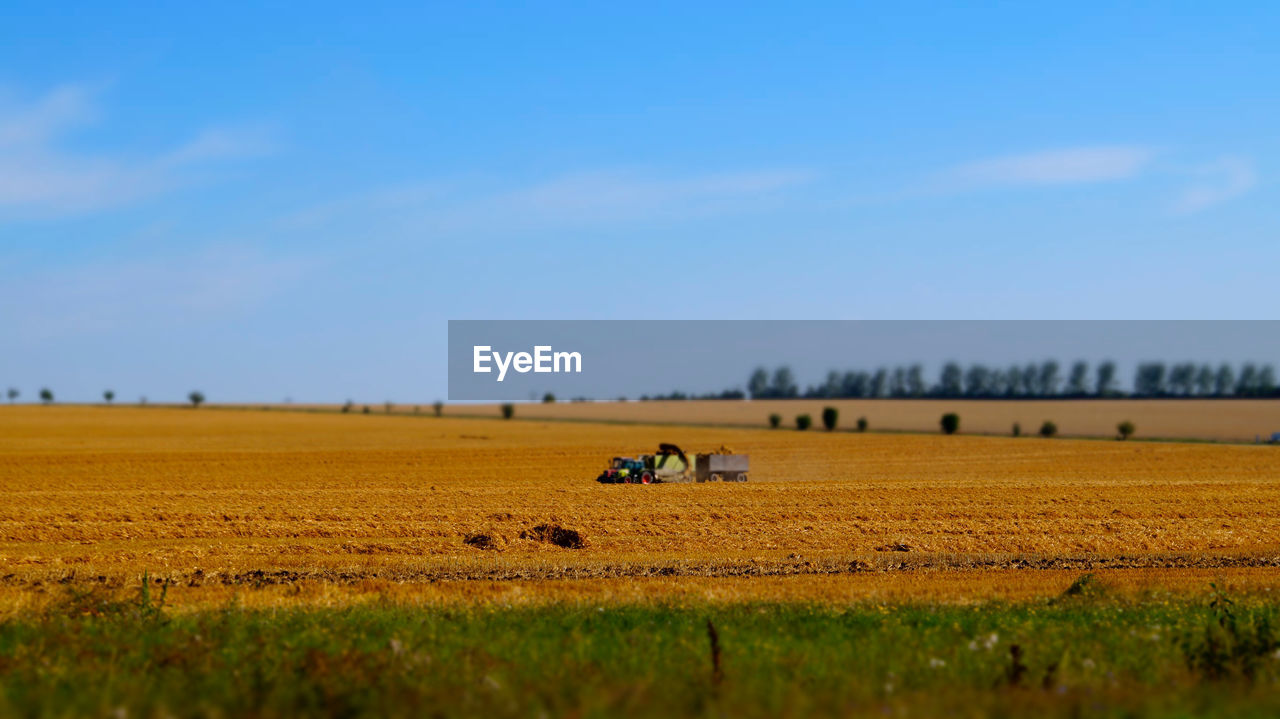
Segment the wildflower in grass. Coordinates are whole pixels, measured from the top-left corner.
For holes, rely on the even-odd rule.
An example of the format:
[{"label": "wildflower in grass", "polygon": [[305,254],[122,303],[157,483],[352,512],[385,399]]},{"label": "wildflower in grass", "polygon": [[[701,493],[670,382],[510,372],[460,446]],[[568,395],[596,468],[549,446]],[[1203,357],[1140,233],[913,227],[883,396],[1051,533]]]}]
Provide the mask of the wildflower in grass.
[{"label": "wildflower in grass", "polygon": [[935,657],[929,658],[929,666],[932,668],[940,668],[946,666],[946,661],[942,659]]}]

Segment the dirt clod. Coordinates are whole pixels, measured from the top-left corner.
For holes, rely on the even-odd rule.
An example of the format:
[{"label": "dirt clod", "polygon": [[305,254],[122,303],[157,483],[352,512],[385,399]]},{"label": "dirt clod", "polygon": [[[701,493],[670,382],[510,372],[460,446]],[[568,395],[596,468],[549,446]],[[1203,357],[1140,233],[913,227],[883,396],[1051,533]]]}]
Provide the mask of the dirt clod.
[{"label": "dirt clod", "polygon": [[568,529],[552,524],[543,524],[535,526],[532,530],[527,530],[521,533],[521,538],[553,544],[562,548],[579,549],[586,546],[586,539],[584,535],[576,530]]},{"label": "dirt clod", "polygon": [[484,533],[475,533],[467,535],[464,539],[464,543],[475,548],[483,550],[502,550],[505,546],[505,542],[500,535]]}]

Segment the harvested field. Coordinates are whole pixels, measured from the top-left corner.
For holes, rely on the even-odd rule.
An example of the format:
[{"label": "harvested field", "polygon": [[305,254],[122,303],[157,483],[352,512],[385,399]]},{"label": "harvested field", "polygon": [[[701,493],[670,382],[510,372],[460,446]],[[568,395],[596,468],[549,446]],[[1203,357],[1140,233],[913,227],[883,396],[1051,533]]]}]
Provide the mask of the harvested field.
[{"label": "harvested field", "polygon": [[[862,434],[303,413],[83,407],[19,407],[0,409],[0,585],[9,593],[68,581],[122,583],[146,571],[191,585],[256,586],[301,582],[430,582],[440,580],[590,580],[659,577],[861,576],[886,572],[988,571],[993,583],[1002,571],[1274,570],[1280,551],[1280,450],[1262,446]],[[753,481],[742,485],[605,486],[591,481],[609,456],[651,449],[661,441],[675,441],[693,452],[726,445],[752,454]]]},{"label": "harvested field", "polygon": [[[1248,442],[1280,431],[1280,400],[1190,399],[1132,400],[790,400],[611,402],[536,404],[518,405],[516,417],[567,420],[715,424],[765,427],[770,413],[781,414],[785,428],[793,428],[795,415],[808,413],[817,420],[826,405],[839,409],[841,429],[854,428],[858,417],[867,417],[871,429],[936,433],[943,413],[956,412],[962,417],[961,432],[1006,435],[1018,421],[1024,434],[1034,434],[1045,420],[1054,420],[1063,436],[1113,437],[1118,423],[1126,420],[1136,423],[1138,438],[1169,438]],[[495,405],[450,405],[445,411],[452,415],[498,417],[499,411]]]}]

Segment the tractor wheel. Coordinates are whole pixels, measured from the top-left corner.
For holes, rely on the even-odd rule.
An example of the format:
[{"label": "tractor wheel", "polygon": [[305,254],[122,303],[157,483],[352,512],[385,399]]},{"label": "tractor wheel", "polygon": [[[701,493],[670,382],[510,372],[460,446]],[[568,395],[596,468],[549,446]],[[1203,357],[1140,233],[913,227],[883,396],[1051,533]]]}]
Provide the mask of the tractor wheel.
[{"label": "tractor wheel", "polygon": [[650,472],[644,472],[640,477],[640,483],[645,485],[651,484],[653,477]]},{"label": "tractor wheel", "polygon": [[741,482],[748,482],[748,476],[746,472],[740,473],[739,474],[736,481]]},{"label": "tractor wheel", "polygon": [[714,473],[709,476],[709,481],[715,482],[719,482],[723,480],[723,478],[719,473]]}]

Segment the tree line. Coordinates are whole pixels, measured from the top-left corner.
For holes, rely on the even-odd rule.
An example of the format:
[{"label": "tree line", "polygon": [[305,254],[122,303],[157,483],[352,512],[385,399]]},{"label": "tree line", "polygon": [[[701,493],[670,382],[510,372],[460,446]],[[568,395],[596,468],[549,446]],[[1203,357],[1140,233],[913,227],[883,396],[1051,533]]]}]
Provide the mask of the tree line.
[{"label": "tree line", "polygon": [[1270,364],[1243,363],[1238,369],[1226,363],[1215,365],[1190,363],[1141,362],[1136,368],[1130,391],[1120,388],[1116,362],[1104,361],[1095,366],[1078,360],[1065,369],[1058,361],[1048,360],[1038,363],[1016,364],[1005,367],[949,362],[943,365],[935,382],[926,382],[922,364],[878,368],[872,371],[830,371],[822,383],[801,389],[789,367],[781,366],[771,372],[762,367],[753,371],[748,379],[746,394],[755,399],[802,398],[1023,398],[1280,397],[1274,369]]}]

